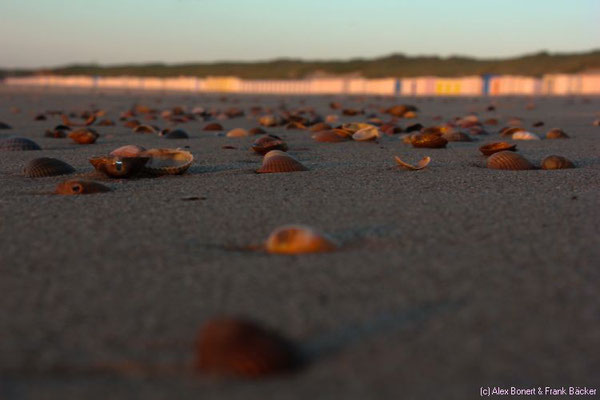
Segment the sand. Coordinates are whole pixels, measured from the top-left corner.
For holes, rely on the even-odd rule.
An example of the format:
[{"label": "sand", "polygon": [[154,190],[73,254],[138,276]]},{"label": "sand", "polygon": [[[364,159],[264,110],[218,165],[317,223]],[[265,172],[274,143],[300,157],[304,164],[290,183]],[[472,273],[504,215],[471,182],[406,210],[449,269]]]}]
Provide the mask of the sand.
[{"label": "sand", "polygon": [[[33,121],[34,114],[48,110],[82,111],[92,104],[107,110],[111,119],[136,102],[163,109],[177,105],[223,108],[281,104],[282,97],[230,96],[223,102],[219,96],[0,88],[0,121],[13,125],[13,130],[0,130],[0,136],[18,135],[35,139],[44,149],[38,152],[0,152],[0,399],[304,399],[308,398],[379,399],[477,398],[481,387],[586,386],[600,389],[600,139],[600,128],[591,125],[600,110],[600,99],[539,98],[535,110],[525,110],[526,98],[498,98],[496,112],[485,111],[491,99],[420,99],[358,98],[340,99],[345,105],[360,107],[413,103],[421,109],[418,120],[401,121],[402,126],[415,122],[431,125],[438,114],[447,119],[475,110],[482,118],[519,116],[533,132],[543,134],[552,127],[562,127],[572,139],[518,142],[519,152],[537,164],[550,153],[566,156],[578,165],[574,170],[493,171],[481,167],[485,160],[476,150],[483,142],[499,140],[498,127],[488,127],[495,133],[472,143],[451,143],[447,149],[415,149],[386,135],[379,143],[316,144],[307,132],[269,128],[289,142],[290,152],[311,170],[292,174],[254,174],[262,159],[248,151],[254,138],[228,138],[202,131],[202,120],[182,125],[192,138],[173,142],[151,134],[135,134],[121,126],[96,128],[102,135],[95,145],[81,146],[64,139],[44,138],[42,133],[60,120]],[[164,366],[189,364],[193,359],[194,338],[204,320],[220,314],[249,317],[295,340],[312,359],[308,366],[297,373],[256,381],[207,377],[172,371],[150,375],[130,373],[93,373],[94,366],[130,361]],[[152,179],[102,180],[113,192],[88,196],[60,196],[49,194],[64,177],[29,179],[20,173],[27,160],[43,156],[61,158],[87,177],[93,170],[87,159],[129,143],[152,147],[188,147],[197,159],[186,175]],[[245,246],[261,243],[275,227],[300,222],[328,233],[344,245],[335,253],[294,256],[279,256],[241,250]],[[327,115],[329,97],[291,97],[284,100],[291,109],[303,102]],[[429,154],[431,166],[414,173],[396,168],[395,155],[412,163]],[[220,122],[227,128],[256,126],[256,121],[245,117]],[[543,128],[530,128],[538,119],[546,123]],[[10,113],[10,107],[20,107],[20,114]]]}]

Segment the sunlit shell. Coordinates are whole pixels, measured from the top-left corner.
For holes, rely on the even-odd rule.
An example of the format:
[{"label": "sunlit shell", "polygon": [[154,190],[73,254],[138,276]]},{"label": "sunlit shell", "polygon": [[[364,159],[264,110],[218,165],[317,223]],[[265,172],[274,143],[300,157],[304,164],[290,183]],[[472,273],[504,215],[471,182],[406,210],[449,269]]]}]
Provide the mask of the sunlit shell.
[{"label": "sunlit shell", "polygon": [[288,147],[286,143],[279,137],[274,135],[264,135],[255,140],[255,141],[252,145],[252,150],[259,154],[263,155],[267,153],[272,150],[287,151]]},{"label": "sunlit shell", "polygon": [[107,192],[111,190],[110,188],[100,183],[92,181],[86,180],[76,179],[61,182],[56,186],[55,194],[68,195],[93,194]]},{"label": "sunlit shell", "polygon": [[326,235],[316,231],[309,227],[298,225],[287,225],[275,229],[268,237],[265,244],[266,251],[270,253],[281,254],[292,254],[313,253],[333,251],[339,247],[335,241]]},{"label": "sunlit shell", "polygon": [[110,155],[118,157],[138,157],[146,150],[144,147],[136,145],[126,145],[113,150],[110,154]]},{"label": "sunlit shell", "polygon": [[195,368],[203,373],[217,375],[256,378],[290,371],[301,365],[294,345],[289,341],[274,331],[266,329],[254,322],[244,319],[223,317],[209,320],[202,326],[197,340]]},{"label": "sunlit shell", "polygon": [[334,114],[330,114],[332,115],[327,115],[325,118],[325,122],[330,124],[335,123],[339,120],[339,116]]},{"label": "sunlit shell", "polygon": [[512,137],[513,134],[517,132],[524,131],[524,129],[520,127],[513,127],[509,126],[501,129],[499,132],[501,136],[510,137]]},{"label": "sunlit shell", "polygon": [[227,132],[226,136],[229,137],[246,137],[250,135],[248,131],[246,129],[240,128],[236,128]]},{"label": "sunlit shell", "polygon": [[11,129],[13,128],[9,125],[3,122],[0,122],[0,129]]},{"label": "sunlit shell", "polygon": [[479,149],[483,155],[488,156],[501,151],[516,151],[516,144],[512,144],[505,142],[493,142],[480,146]]},{"label": "sunlit shell", "polygon": [[417,113],[414,111],[407,111],[403,116],[404,118],[409,119],[413,119],[418,117]]},{"label": "sunlit shell", "polygon": [[527,170],[534,169],[534,166],[526,159],[522,156],[516,153],[509,151],[503,151],[492,154],[487,160],[487,168],[493,169],[510,170]]},{"label": "sunlit shell", "polygon": [[564,157],[555,155],[551,155],[543,159],[541,164],[541,168],[545,170],[564,169],[568,169],[576,167],[571,161]]},{"label": "sunlit shell", "polygon": [[563,131],[564,130],[558,128],[554,128],[547,132],[546,137],[548,139],[565,139],[569,138],[569,135]]},{"label": "sunlit shell", "polygon": [[312,132],[317,132],[321,131],[330,130],[333,128],[327,123],[323,122],[319,122],[311,126],[309,129]]},{"label": "sunlit shell", "polygon": [[148,172],[155,175],[177,175],[182,174],[187,171],[194,161],[193,155],[188,151],[177,149],[150,149],[143,153],[144,156],[150,157],[150,159],[144,168]]},{"label": "sunlit shell", "polygon": [[348,131],[352,134],[359,130],[366,128],[373,128],[377,129],[377,127],[371,124],[366,123],[354,122],[352,123],[347,123],[342,125],[341,128]]},{"label": "sunlit shell", "polygon": [[259,127],[255,127],[248,130],[248,133],[251,135],[261,135],[266,133],[267,132],[263,129]]},{"label": "sunlit shell", "polygon": [[34,159],[27,163],[23,172],[26,177],[45,177],[69,174],[75,172],[75,169],[70,165],[60,160],[53,158],[43,157]]},{"label": "sunlit shell", "polygon": [[447,146],[448,141],[444,138],[438,135],[430,133],[420,133],[411,136],[410,140],[413,147],[420,148],[443,148]]},{"label": "sunlit shell", "polygon": [[352,136],[352,139],[356,141],[366,141],[375,140],[381,137],[382,135],[378,128],[373,126],[369,127],[367,127],[359,130],[355,132]]},{"label": "sunlit shell", "polygon": [[278,120],[275,116],[271,115],[265,115],[260,117],[258,121],[260,125],[267,127],[273,127],[277,125],[278,125]]},{"label": "sunlit shell", "polygon": [[88,160],[97,171],[101,172],[110,177],[117,178],[126,178],[134,175],[140,172],[144,166],[149,161],[149,157],[144,155],[145,156],[133,157],[105,156],[99,157],[94,157]]},{"label": "sunlit shell", "polygon": [[414,171],[423,169],[428,166],[431,160],[432,159],[428,156],[423,158],[418,162],[417,166],[414,166],[405,162],[402,160],[397,156],[395,156],[395,159],[398,165],[405,169]]},{"label": "sunlit shell", "polygon": [[156,134],[158,130],[153,126],[144,124],[145,125],[138,125],[132,129],[134,133],[153,134]]},{"label": "sunlit shell", "polygon": [[285,129],[290,130],[302,130],[306,129],[306,127],[303,123],[296,121],[292,121],[287,124],[286,123]]},{"label": "sunlit shell", "polygon": [[8,138],[0,140],[0,151],[22,151],[41,150],[41,147],[37,143],[30,139],[22,137],[8,137]]},{"label": "sunlit shell", "polygon": [[189,135],[183,130],[181,129],[176,129],[172,130],[169,130],[162,135],[165,139],[189,139]]},{"label": "sunlit shell", "polygon": [[396,117],[404,117],[406,113],[411,111],[414,112],[418,110],[415,106],[409,105],[403,104],[405,105],[396,105],[391,107],[384,111],[386,113]]},{"label": "sunlit shell", "polygon": [[368,123],[379,127],[382,125],[383,125],[383,120],[377,117],[372,117],[367,120]]},{"label": "sunlit shell", "polygon": [[467,134],[461,131],[455,130],[454,130],[446,132],[441,135],[445,139],[449,142],[468,142],[472,141],[472,138]]},{"label": "sunlit shell", "polygon": [[222,125],[218,123],[212,122],[214,123],[208,123],[208,124],[204,126],[203,130],[206,131],[223,131],[224,129]]},{"label": "sunlit shell", "polygon": [[97,116],[93,114],[89,115],[85,121],[81,123],[77,123],[70,121],[70,120],[67,115],[63,114],[61,117],[62,123],[67,126],[87,126],[92,125],[95,121]]},{"label": "sunlit shell", "polygon": [[315,132],[311,136],[314,140],[318,142],[329,143],[334,143],[341,142],[349,140],[348,136],[345,133],[346,131],[339,129],[332,130],[327,130]]},{"label": "sunlit shell", "polygon": [[281,173],[302,171],[306,171],[308,169],[292,156],[280,150],[272,150],[264,155],[262,165],[257,171],[259,173]]},{"label": "sunlit shell", "polygon": [[526,131],[518,131],[512,134],[512,139],[515,140],[540,140],[540,137],[538,136],[534,133]]},{"label": "sunlit shell", "polygon": [[98,139],[99,135],[98,133],[90,129],[85,128],[81,128],[76,130],[69,132],[67,136],[76,143],[81,144],[92,144]]}]

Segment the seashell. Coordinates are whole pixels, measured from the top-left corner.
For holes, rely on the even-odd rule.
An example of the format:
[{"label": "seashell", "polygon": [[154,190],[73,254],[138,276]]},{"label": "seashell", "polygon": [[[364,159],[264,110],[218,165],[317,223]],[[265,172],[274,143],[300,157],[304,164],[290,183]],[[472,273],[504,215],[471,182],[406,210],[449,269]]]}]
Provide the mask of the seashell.
[{"label": "seashell", "polygon": [[110,177],[115,178],[127,178],[136,174],[141,171],[144,166],[149,160],[148,156],[127,157],[113,156],[92,157],[89,161],[97,171],[101,172]]},{"label": "seashell", "polygon": [[57,185],[55,194],[68,195],[93,194],[98,193],[107,192],[111,190],[110,188],[104,185],[97,182],[86,180],[75,179],[62,182]]},{"label": "seashell", "polygon": [[430,133],[421,133],[410,136],[410,142],[413,147],[420,148],[443,148],[447,146],[448,141],[444,138],[438,135]]},{"label": "seashell", "polygon": [[126,145],[113,150],[110,154],[110,155],[118,157],[139,157],[146,150],[144,147],[136,145]]},{"label": "seashell", "polygon": [[196,345],[196,353],[195,368],[201,372],[209,374],[250,378],[256,378],[290,371],[300,366],[300,360],[294,345],[289,341],[274,331],[264,328],[256,323],[245,319],[220,317],[212,319],[204,323],[199,333]]},{"label": "seashell", "polygon": [[131,120],[124,123],[123,126],[129,128],[133,129],[142,124],[137,120]]},{"label": "seashell", "polygon": [[522,130],[516,132],[512,134],[512,139],[515,140],[540,140],[541,138],[535,134],[527,131]]},{"label": "seashell", "polygon": [[442,137],[448,141],[449,142],[471,142],[472,138],[467,134],[461,131],[455,130],[448,132],[442,134]]},{"label": "seashell", "polygon": [[330,108],[335,110],[340,109],[343,107],[341,103],[337,102],[333,101],[335,102],[330,102],[329,105]]},{"label": "seashell", "polygon": [[352,136],[352,139],[356,141],[366,141],[375,140],[381,137],[381,133],[377,127],[371,126],[372,127],[367,127],[359,130],[355,132]]},{"label": "seashell", "polygon": [[99,134],[93,130],[84,128],[81,128],[76,130],[69,132],[68,137],[76,143],[81,144],[92,144],[96,141],[99,136]]},{"label": "seashell", "polygon": [[564,157],[555,155],[551,155],[543,159],[541,164],[541,168],[545,170],[566,169],[575,168],[574,164],[571,161]]},{"label": "seashell", "polygon": [[342,110],[342,115],[349,116],[355,116],[363,113],[363,111],[358,109],[347,108]]},{"label": "seashell", "polygon": [[103,119],[97,123],[97,126],[114,126],[115,124],[115,122],[109,119]]},{"label": "seashell", "polygon": [[520,127],[515,127],[507,126],[509,127],[505,127],[500,130],[499,133],[501,136],[510,137],[515,133],[520,131],[524,131],[524,129]]},{"label": "seashell", "polygon": [[491,155],[487,160],[487,168],[491,169],[512,170],[527,170],[534,169],[533,165],[526,159],[522,156],[516,153],[509,151],[501,151]]},{"label": "seashell", "polygon": [[257,173],[283,173],[288,172],[307,171],[306,167],[293,157],[283,151],[277,150],[271,150],[264,155],[261,168],[257,170]]},{"label": "seashell", "polygon": [[558,128],[554,128],[547,132],[546,137],[548,139],[565,139],[569,138],[569,134],[568,136],[563,130]]},{"label": "seashell", "polygon": [[177,149],[150,149],[143,153],[146,156],[150,157],[150,159],[145,166],[144,169],[148,172],[155,175],[180,175],[187,171],[194,161],[193,155],[188,151]]},{"label": "seashell", "polygon": [[4,139],[0,140],[0,151],[24,151],[41,150],[41,147],[37,143],[30,139],[22,137],[9,137]]},{"label": "seashell", "polygon": [[406,127],[405,130],[408,133],[416,131],[421,131],[419,130],[423,129],[423,125],[419,123],[415,123],[417,124],[413,124]]},{"label": "seashell", "polygon": [[95,121],[97,116],[93,114],[86,118],[88,119],[82,123],[75,123],[71,121],[70,120],[67,115],[63,114],[61,116],[62,123],[67,126],[87,126],[92,125]]},{"label": "seashell", "polygon": [[280,137],[273,135],[265,135],[258,138],[252,145],[252,150],[259,154],[263,155],[272,150],[287,151],[288,148],[286,144]]},{"label": "seashell", "polygon": [[303,123],[296,121],[292,121],[287,124],[286,123],[285,129],[288,130],[302,130],[306,129],[306,127]]},{"label": "seashell", "polygon": [[9,125],[3,122],[0,122],[0,129],[11,129],[13,128]]},{"label": "seashell", "polygon": [[438,136],[442,136],[444,132],[442,130],[440,126],[432,126],[430,127],[422,128],[420,132],[426,134],[434,134]]},{"label": "seashell", "polygon": [[236,128],[231,130],[225,135],[228,137],[245,137],[250,135],[248,131],[242,128]]},{"label": "seashell", "polygon": [[156,134],[158,130],[153,126],[144,124],[142,125],[138,125],[133,128],[133,132],[135,133],[150,134]]},{"label": "seashell", "polygon": [[44,177],[68,174],[75,172],[75,169],[70,165],[60,160],[53,158],[43,157],[34,159],[27,163],[24,169],[24,175],[27,177]]},{"label": "seashell", "polygon": [[166,139],[189,139],[189,136],[184,130],[180,129],[173,129],[175,130],[170,130],[162,136]]},{"label": "seashell", "polygon": [[331,125],[330,125],[327,123],[323,122],[319,122],[311,126],[309,129],[312,132],[316,132],[330,130],[332,129]]},{"label": "seashell", "polygon": [[267,132],[263,129],[259,127],[254,127],[256,128],[252,128],[247,132],[251,135],[261,135],[266,133]]},{"label": "seashell", "polygon": [[333,130],[328,130],[320,131],[316,132],[311,136],[315,141],[325,143],[335,143],[349,140],[348,137],[343,129],[335,129]]},{"label": "seashell", "polygon": [[475,125],[468,128],[467,129],[468,134],[475,135],[486,135],[489,133],[480,125]]},{"label": "seashell", "polygon": [[405,114],[410,111],[414,112],[418,110],[415,106],[403,104],[404,105],[396,105],[391,107],[384,111],[386,113],[396,117],[404,117]]},{"label": "seashell", "polygon": [[403,116],[404,118],[409,119],[413,119],[418,117],[417,113],[414,111],[407,111]]},{"label": "seashell", "polygon": [[263,115],[265,116],[261,116],[258,120],[259,124],[266,127],[273,127],[278,125],[278,121],[276,117],[272,115]]},{"label": "seashell", "polygon": [[431,160],[430,156],[425,157],[418,162],[417,166],[414,166],[405,162],[402,160],[397,156],[395,156],[395,159],[399,166],[400,166],[405,169],[414,171],[423,169],[428,166]]},{"label": "seashell", "polygon": [[342,125],[341,128],[345,130],[350,132],[352,134],[362,129],[369,128],[373,128],[377,129],[377,127],[373,125],[366,123],[355,122],[353,123],[347,123]]},{"label": "seashell", "polygon": [[223,131],[224,129],[222,125],[218,123],[212,122],[214,123],[210,123],[204,126],[203,130],[206,131]]},{"label": "seashell", "polygon": [[393,135],[402,132],[402,128],[391,123],[386,123],[388,124],[383,124],[380,128],[381,132],[382,132],[388,135]]},{"label": "seashell", "polygon": [[299,225],[287,225],[275,229],[269,236],[266,241],[265,247],[267,252],[277,254],[295,254],[310,253],[327,252],[335,250],[339,247],[333,239],[308,227]]},{"label": "seashell", "polygon": [[516,151],[516,144],[512,144],[505,142],[493,142],[480,146],[479,149],[483,155],[488,156],[501,151]]},{"label": "seashell", "polygon": [[383,125],[383,120],[377,117],[372,117],[367,120],[368,123],[379,127],[382,125]]},{"label": "seashell", "polygon": [[600,126],[600,119],[596,119],[598,120],[594,120],[592,124],[594,126]]},{"label": "seashell", "polygon": [[339,120],[339,116],[334,114],[330,114],[332,115],[327,115],[325,118],[325,122],[328,123],[335,123]]},{"label": "seashell", "polygon": [[514,117],[508,120],[508,125],[511,126],[515,127],[520,126],[523,124],[523,120],[517,117]]}]

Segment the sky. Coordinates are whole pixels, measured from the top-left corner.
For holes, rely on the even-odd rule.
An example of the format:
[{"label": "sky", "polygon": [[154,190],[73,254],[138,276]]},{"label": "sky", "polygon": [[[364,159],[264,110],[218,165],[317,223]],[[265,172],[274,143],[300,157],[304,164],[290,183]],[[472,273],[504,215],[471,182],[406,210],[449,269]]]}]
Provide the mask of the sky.
[{"label": "sky", "polygon": [[600,0],[266,0],[0,0],[0,68],[47,67],[78,63],[98,63],[104,65],[153,62],[174,63],[230,60],[251,61],[286,57],[315,60],[367,58],[399,53],[410,55],[463,55],[485,58],[507,57],[546,50],[552,52],[573,52],[600,49]]}]

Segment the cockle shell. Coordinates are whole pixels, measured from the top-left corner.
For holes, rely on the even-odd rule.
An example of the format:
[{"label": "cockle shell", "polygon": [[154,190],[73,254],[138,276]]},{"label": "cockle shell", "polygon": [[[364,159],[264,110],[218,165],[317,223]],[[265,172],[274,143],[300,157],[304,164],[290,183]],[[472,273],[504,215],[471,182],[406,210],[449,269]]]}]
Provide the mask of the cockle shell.
[{"label": "cockle shell", "polygon": [[265,244],[266,251],[270,253],[281,254],[295,254],[310,253],[327,252],[335,250],[339,247],[333,239],[324,234],[320,233],[309,227],[298,225],[287,225],[275,229],[268,237]]},{"label": "cockle shell", "polygon": [[524,131],[524,129],[520,127],[508,126],[509,127],[505,127],[500,130],[499,133],[501,136],[510,137],[515,133],[520,131]]},{"label": "cockle shell", "polygon": [[413,147],[420,148],[443,148],[447,146],[448,141],[444,138],[436,134],[430,133],[421,133],[410,136],[410,141]]},{"label": "cockle shell", "polygon": [[317,132],[321,131],[330,130],[333,128],[327,123],[323,122],[319,122],[311,126],[309,129],[312,132]]},{"label": "cockle shell", "polygon": [[264,155],[262,165],[257,171],[259,173],[281,173],[290,172],[305,171],[308,169],[292,156],[280,150],[272,150]]},{"label": "cockle shell", "polygon": [[144,156],[150,157],[150,158],[144,168],[148,172],[155,175],[177,175],[182,174],[187,171],[194,161],[193,155],[188,151],[177,149],[150,149],[143,153]]},{"label": "cockle shell", "polygon": [[220,317],[209,320],[201,328],[196,345],[197,353],[194,367],[202,373],[229,376],[238,376],[248,378],[256,378],[290,371],[298,367],[300,363],[295,346],[289,341],[274,331],[264,328],[253,321],[237,318]]},{"label": "cockle shell", "polygon": [[236,128],[227,132],[226,136],[229,137],[246,137],[250,135],[248,131],[246,129],[240,128]]},{"label": "cockle shell", "polygon": [[273,127],[278,125],[278,121],[276,117],[272,115],[263,115],[265,116],[261,116],[258,120],[259,124],[266,127]]},{"label": "cockle shell", "polygon": [[418,117],[417,113],[414,111],[407,111],[403,116],[403,118],[409,119],[413,119]]},{"label": "cockle shell", "polygon": [[469,142],[473,140],[469,135],[461,131],[455,130],[454,130],[446,132],[441,135],[445,139],[449,142]]},{"label": "cockle shell", "polygon": [[37,143],[30,139],[22,137],[8,137],[8,138],[0,140],[0,151],[24,151],[41,150],[41,147]]},{"label": "cockle shell", "polygon": [[97,171],[101,172],[110,177],[117,178],[126,178],[134,175],[141,171],[145,164],[149,161],[149,157],[144,155],[145,156],[127,157],[111,156],[93,157],[89,161]]},{"label": "cockle shell", "polygon": [[110,154],[110,155],[120,157],[138,157],[146,150],[144,147],[136,145],[126,145],[113,150]]},{"label": "cockle shell", "polygon": [[543,159],[541,164],[541,168],[545,170],[566,169],[575,168],[574,164],[571,161],[564,157],[555,155],[551,155]]},{"label": "cockle shell", "polygon": [[69,174],[75,172],[75,169],[70,165],[60,160],[53,158],[43,157],[34,159],[27,163],[24,169],[24,175],[27,177],[45,177]]},{"label": "cockle shell", "polygon": [[509,151],[503,151],[492,154],[487,160],[487,168],[491,169],[512,170],[527,170],[534,169],[534,166],[526,159],[522,156],[516,153]]},{"label": "cockle shell", "polygon": [[111,190],[110,188],[104,185],[97,182],[86,180],[76,179],[72,179],[59,183],[56,188],[55,194],[68,195],[93,194],[98,193],[107,192]]},{"label": "cockle shell", "polygon": [[352,139],[356,141],[366,141],[375,140],[381,137],[382,135],[378,128],[374,126],[363,128],[357,131],[352,135]]},{"label": "cockle shell", "polygon": [[286,143],[279,137],[275,135],[265,135],[258,138],[252,145],[252,150],[259,154],[263,155],[272,150],[276,150],[287,151],[288,147]]},{"label": "cockle shell", "polygon": [[479,149],[483,155],[488,156],[501,151],[516,151],[516,144],[512,144],[505,142],[493,142],[480,146]]},{"label": "cockle shell", "polygon": [[67,136],[76,143],[81,144],[93,144],[98,139],[99,135],[98,133],[90,129],[86,128],[81,128],[76,130],[69,132]]},{"label": "cockle shell", "polygon": [[288,130],[302,130],[306,129],[306,127],[303,123],[296,121],[292,121],[287,124],[286,123],[285,129]]},{"label": "cockle shell", "polygon": [[314,140],[318,142],[329,143],[334,143],[346,141],[349,139],[344,130],[340,129],[335,129],[331,130],[327,130],[315,132],[311,136]]},{"label": "cockle shell", "polygon": [[534,133],[522,130],[516,132],[512,134],[512,139],[515,140],[540,140],[541,138]]},{"label": "cockle shell", "polygon": [[136,133],[141,133],[145,134],[147,133],[152,134],[156,134],[158,130],[153,126],[144,124],[142,125],[138,125],[133,128],[133,132]]},{"label": "cockle shell", "polygon": [[214,123],[208,123],[208,124],[204,126],[203,130],[206,131],[223,131],[224,129],[222,125],[218,123],[212,122]]},{"label": "cockle shell", "polygon": [[432,159],[428,156],[423,158],[418,162],[417,166],[414,166],[405,162],[402,160],[397,156],[395,156],[395,159],[398,165],[403,168],[408,170],[412,170],[414,171],[423,169],[428,166],[431,160]]},{"label": "cockle shell", "polygon": [[554,128],[547,132],[546,137],[548,139],[565,139],[569,138],[569,135],[563,131],[564,130],[558,128]]}]

